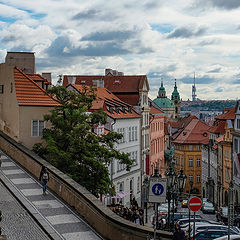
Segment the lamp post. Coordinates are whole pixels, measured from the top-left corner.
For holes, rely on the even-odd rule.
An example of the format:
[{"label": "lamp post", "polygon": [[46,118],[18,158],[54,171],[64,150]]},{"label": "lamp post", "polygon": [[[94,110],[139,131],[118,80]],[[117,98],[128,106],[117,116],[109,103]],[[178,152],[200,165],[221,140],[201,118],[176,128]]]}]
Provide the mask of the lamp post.
[{"label": "lamp post", "polygon": [[[169,170],[166,175],[167,179],[167,191],[168,209],[168,226],[169,232],[172,228],[171,227],[171,222],[173,223],[173,227],[174,225],[174,207],[175,199],[176,201],[180,192],[180,196],[181,195],[184,189],[186,182],[186,175],[183,174],[183,170],[181,168],[179,176],[178,174],[177,176],[175,172],[174,172],[172,167],[170,167]],[[171,210],[171,199],[172,201],[172,211],[173,209],[172,218],[173,218],[172,221],[171,220],[170,216]]]},{"label": "lamp post", "polygon": [[143,210],[145,207],[145,223],[148,223],[148,218],[147,214],[148,206],[148,192],[149,184],[149,180],[147,176],[145,176],[143,183],[143,191],[142,198],[143,206]]},{"label": "lamp post", "polygon": [[[190,188],[189,193],[189,197],[188,202],[190,200],[192,191],[193,183],[193,182],[191,179],[189,182]],[[190,208],[188,208],[189,210],[189,228],[188,232],[189,238],[190,240],[190,231],[191,233],[190,228]]]}]

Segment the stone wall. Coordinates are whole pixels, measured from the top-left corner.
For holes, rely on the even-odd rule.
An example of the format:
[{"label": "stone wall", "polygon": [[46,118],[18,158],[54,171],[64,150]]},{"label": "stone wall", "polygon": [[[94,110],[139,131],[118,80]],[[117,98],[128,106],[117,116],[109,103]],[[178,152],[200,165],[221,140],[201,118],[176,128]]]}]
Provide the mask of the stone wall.
[{"label": "stone wall", "polygon": [[[148,236],[153,235],[153,229],[148,227],[138,225],[128,221],[116,215],[87,190],[83,187],[64,174],[44,160],[20,144],[16,142],[0,131],[0,148],[8,155],[24,167],[28,171],[38,179],[42,166],[44,165],[48,168],[50,175],[50,179],[48,183],[48,187],[73,208],[103,237],[108,240],[146,240]],[[162,231],[158,231],[159,239],[165,240],[166,239],[172,239],[172,233]]]}]

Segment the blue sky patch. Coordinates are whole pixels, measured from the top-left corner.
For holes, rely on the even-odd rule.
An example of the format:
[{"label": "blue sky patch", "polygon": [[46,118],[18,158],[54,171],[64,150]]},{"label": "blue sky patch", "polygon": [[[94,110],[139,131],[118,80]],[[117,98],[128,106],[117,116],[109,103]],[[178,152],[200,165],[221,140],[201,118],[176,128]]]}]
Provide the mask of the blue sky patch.
[{"label": "blue sky patch", "polygon": [[6,17],[0,16],[0,21],[3,22],[10,23],[14,23],[17,19],[16,18]]},{"label": "blue sky patch", "polygon": [[39,13],[37,14],[32,14],[31,17],[35,19],[39,19],[43,18],[47,16],[48,15],[43,13]]},{"label": "blue sky patch", "polygon": [[157,31],[161,33],[170,33],[174,28],[172,25],[168,24],[150,24],[150,25],[152,29],[153,30]]}]

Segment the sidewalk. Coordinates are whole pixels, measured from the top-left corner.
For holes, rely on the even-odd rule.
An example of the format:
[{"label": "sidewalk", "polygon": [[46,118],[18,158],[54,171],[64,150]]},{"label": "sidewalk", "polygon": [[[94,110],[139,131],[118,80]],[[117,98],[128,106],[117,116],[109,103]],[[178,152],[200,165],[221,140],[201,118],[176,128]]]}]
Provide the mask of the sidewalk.
[{"label": "sidewalk", "polygon": [[47,195],[42,195],[42,187],[40,183],[3,152],[0,150],[2,165],[0,171],[0,178],[3,183],[15,196],[39,224],[48,234],[51,239],[58,240],[74,240],[78,239],[85,240],[100,240],[102,239],[81,217],[68,207],[68,206],[49,191],[47,191]]}]

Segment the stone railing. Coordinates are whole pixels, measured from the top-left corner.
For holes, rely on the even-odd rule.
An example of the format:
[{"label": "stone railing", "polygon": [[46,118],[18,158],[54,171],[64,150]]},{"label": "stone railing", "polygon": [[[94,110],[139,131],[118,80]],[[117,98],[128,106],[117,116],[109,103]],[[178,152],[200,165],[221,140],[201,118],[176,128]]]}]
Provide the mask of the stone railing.
[{"label": "stone railing", "polygon": [[[112,240],[145,240],[151,238],[148,236],[153,236],[153,229],[148,227],[135,224],[118,216],[114,213],[86,189],[63,173],[35,154],[0,131],[0,149],[16,161],[35,177],[38,178],[42,167],[44,165],[48,168],[50,175],[50,179],[48,183],[48,187],[73,208],[105,239]],[[157,231],[157,235],[161,240],[172,239],[172,233],[161,231]]]}]

